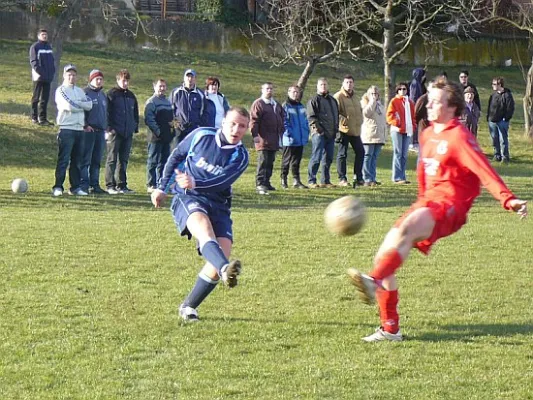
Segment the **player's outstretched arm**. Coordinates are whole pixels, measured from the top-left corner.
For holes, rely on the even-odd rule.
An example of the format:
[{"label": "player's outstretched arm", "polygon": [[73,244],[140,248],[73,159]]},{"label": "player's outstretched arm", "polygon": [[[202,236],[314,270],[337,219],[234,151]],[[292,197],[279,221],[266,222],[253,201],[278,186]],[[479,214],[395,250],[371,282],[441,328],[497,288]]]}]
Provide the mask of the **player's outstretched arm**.
[{"label": "player's outstretched arm", "polygon": [[152,192],[151,196],[151,200],[154,206],[154,207],[159,208],[162,206],[167,196],[167,195],[164,191],[157,189]]},{"label": "player's outstretched arm", "polygon": [[509,201],[509,207],[519,215],[520,219],[526,218],[528,214],[527,207],[527,201],[522,200],[518,199],[513,199]]}]

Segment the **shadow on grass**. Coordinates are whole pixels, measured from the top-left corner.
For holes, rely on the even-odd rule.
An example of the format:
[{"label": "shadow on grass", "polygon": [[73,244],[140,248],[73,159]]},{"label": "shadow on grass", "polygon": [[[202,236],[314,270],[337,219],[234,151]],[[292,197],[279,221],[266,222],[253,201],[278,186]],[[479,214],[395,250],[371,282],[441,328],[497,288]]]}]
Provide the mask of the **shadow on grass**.
[{"label": "shadow on grass", "polygon": [[477,337],[489,336],[494,337],[510,337],[516,335],[530,335],[533,331],[533,323],[527,323],[525,324],[475,324],[461,325],[455,324],[440,326],[441,331],[433,333],[427,333],[408,339],[413,340],[434,342],[451,341],[471,342]]},{"label": "shadow on grass", "polygon": [[29,104],[25,104],[17,103],[10,101],[6,103],[4,102],[0,102],[0,110],[5,113],[12,114],[16,114],[21,115],[30,116],[31,112],[31,108]]}]

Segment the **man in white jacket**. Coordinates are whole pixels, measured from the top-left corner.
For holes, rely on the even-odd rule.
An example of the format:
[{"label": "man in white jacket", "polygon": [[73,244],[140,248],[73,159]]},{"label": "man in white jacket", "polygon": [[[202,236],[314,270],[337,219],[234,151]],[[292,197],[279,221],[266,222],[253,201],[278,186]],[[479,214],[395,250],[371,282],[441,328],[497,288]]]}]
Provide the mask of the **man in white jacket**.
[{"label": "man in white jacket", "polygon": [[57,124],[60,128],[58,136],[58,158],[55,173],[55,183],[52,189],[53,196],[57,197],[62,196],[64,190],[63,185],[66,175],[67,166],[69,167],[70,195],[85,196],[89,194],[80,188],[80,168],[83,156],[84,122],[85,116],[84,112],[92,109],[92,101],[88,98],[83,90],[75,85],[77,80],[77,70],[74,64],[69,64],[64,67],[63,80],[63,84],[55,91],[55,101],[58,109]]}]

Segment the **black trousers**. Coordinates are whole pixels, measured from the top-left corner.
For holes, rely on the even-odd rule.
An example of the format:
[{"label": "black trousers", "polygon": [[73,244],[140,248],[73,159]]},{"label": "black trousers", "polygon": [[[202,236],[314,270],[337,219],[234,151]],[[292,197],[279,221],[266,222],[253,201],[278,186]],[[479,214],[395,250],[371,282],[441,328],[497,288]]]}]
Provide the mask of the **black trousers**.
[{"label": "black trousers", "polygon": [[275,150],[258,150],[257,162],[256,181],[256,186],[264,185],[266,186],[270,185],[270,179],[272,175],[276,152]]},{"label": "black trousers", "polygon": [[287,146],[283,148],[281,168],[281,178],[287,178],[290,169],[292,173],[294,179],[300,181],[300,164],[302,159],[304,146]]},{"label": "black trousers", "polygon": [[118,133],[112,134],[109,133],[106,141],[107,143],[107,155],[105,171],[105,183],[107,188],[114,188],[123,189],[127,187],[127,177],[126,172],[133,139],[132,135],[124,136],[117,134]]},{"label": "black trousers", "polygon": [[363,176],[362,171],[364,156],[365,154],[363,145],[360,136],[355,136],[341,135],[341,140],[338,145],[337,162],[337,168],[339,180],[347,180],[347,169],[346,162],[349,146],[351,146],[355,153],[354,168],[354,180],[359,182],[363,181]]},{"label": "black trousers", "polygon": [[32,111],[32,119],[36,120],[43,121],[47,119],[47,105],[49,100],[51,83],[49,82],[33,81],[33,93],[31,101]]}]

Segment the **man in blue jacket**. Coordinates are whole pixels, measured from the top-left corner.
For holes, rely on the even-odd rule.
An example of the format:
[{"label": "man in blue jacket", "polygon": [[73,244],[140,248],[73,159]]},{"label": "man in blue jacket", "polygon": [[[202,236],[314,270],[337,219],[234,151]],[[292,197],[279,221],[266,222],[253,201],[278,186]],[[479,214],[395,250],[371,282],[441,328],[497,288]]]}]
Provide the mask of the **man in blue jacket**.
[{"label": "man in blue jacket", "polygon": [[53,124],[47,120],[47,109],[50,93],[50,87],[55,75],[55,64],[53,52],[48,40],[48,34],[46,29],[41,29],[38,34],[38,41],[30,47],[29,58],[32,70],[33,92],[31,103],[32,109],[32,122],[38,124],[45,126],[52,126]]},{"label": "man in blue jacket", "polygon": [[248,128],[249,116],[247,109],[238,107],[230,108],[223,121],[221,129],[209,128],[200,128],[192,132],[175,148],[165,166],[164,172],[157,188],[150,197],[155,207],[161,206],[172,186],[175,195],[172,202],[171,209],[178,231],[182,236],[193,237],[197,240],[197,249],[207,262],[200,272],[191,292],[179,307],[179,315],[186,322],[198,321],[197,308],[214,289],[220,280],[230,288],[237,286],[237,278],[241,271],[241,263],[237,260],[229,261],[233,240],[233,233],[231,215],[232,185],[247,168],[249,159],[248,153],[241,141]]},{"label": "man in blue jacket", "polygon": [[285,189],[289,188],[287,180],[290,167],[293,177],[293,188],[305,189],[309,188],[301,182],[300,175],[300,165],[303,153],[304,146],[308,143],[309,131],[308,121],[306,111],[306,107],[300,102],[301,92],[299,86],[291,86],[288,90],[288,97],[286,101],[283,105],[285,112],[285,117],[284,122],[285,130],[282,137],[283,151],[281,170],[281,186]]},{"label": "man in blue jacket", "polygon": [[196,85],[197,74],[194,70],[189,69],[185,71],[182,85],[172,90],[169,99],[171,103],[174,114],[174,118],[176,122],[176,131],[178,143],[182,141],[188,134],[201,125],[202,117],[204,110],[204,93]]},{"label": "man in blue jacket", "polygon": [[139,120],[139,113],[137,100],[135,96],[129,89],[130,74],[127,69],[122,69],[116,76],[117,86],[111,89],[107,94],[108,108],[108,127],[106,135],[107,147],[107,155],[105,175],[106,186],[108,194],[131,194],[135,192],[127,187],[127,167],[133,139],[133,134],[138,132]]}]

